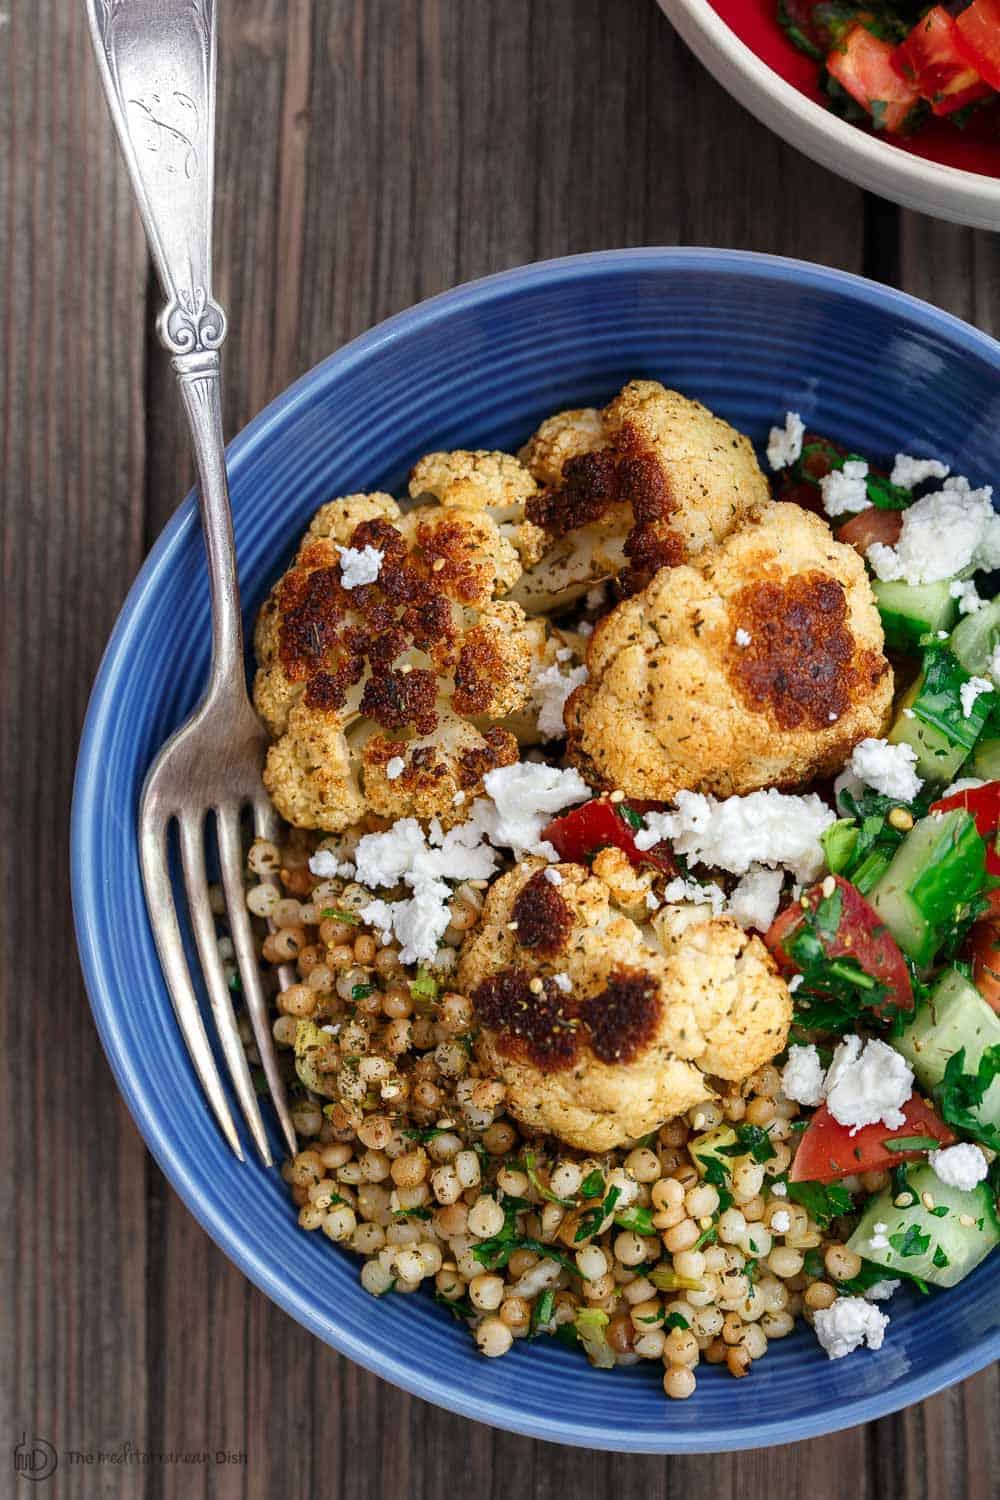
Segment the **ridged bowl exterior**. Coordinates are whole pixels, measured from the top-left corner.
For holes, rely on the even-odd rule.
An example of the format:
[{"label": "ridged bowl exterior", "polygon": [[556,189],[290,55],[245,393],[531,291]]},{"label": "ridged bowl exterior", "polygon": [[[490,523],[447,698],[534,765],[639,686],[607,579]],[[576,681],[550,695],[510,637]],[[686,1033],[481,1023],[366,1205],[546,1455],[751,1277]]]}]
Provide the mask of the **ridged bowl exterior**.
[{"label": "ridged bowl exterior", "polygon": [[[161,743],[194,705],[206,676],[209,633],[208,595],[196,510],[189,496],[157,542],[126,601],[95,684],[80,752],[73,818],[73,883],[79,945],[97,1026],[122,1092],[157,1161],[205,1229],[258,1286],[321,1339],[390,1380],[461,1415],[558,1442],[637,1452],[706,1452],[787,1442],[868,1420],[912,1402],[987,1365],[1000,1351],[1000,1261],[997,1256],[947,1295],[897,1295],[884,1349],[829,1363],[807,1328],[774,1345],[745,1381],[703,1367],[691,1401],[667,1402],[656,1365],[603,1373],[549,1339],[520,1344],[503,1360],[486,1361],[447,1311],[422,1294],[375,1301],[359,1288],[357,1261],[320,1235],[302,1233],[279,1173],[236,1163],[215,1127],[189,1066],[160,973],[143,904],[136,845],[136,806],[143,774]],[[395,317],[323,362],[272,404],[232,443],[229,469],[248,623],[316,506],[337,493],[401,486],[414,459],[435,447],[517,447],[543,416],[566,406],[605,402],[629,376],[652,376],[704,401],[763,445],[769,425],[788,409],[867,455],[889,460],[896,451],[939,455],[980,483],[1000,475],[1000,346],[957,320],[884,287],[813,265],[715,250],[654,249],[583,256],[527,267],[460,288]]]}]

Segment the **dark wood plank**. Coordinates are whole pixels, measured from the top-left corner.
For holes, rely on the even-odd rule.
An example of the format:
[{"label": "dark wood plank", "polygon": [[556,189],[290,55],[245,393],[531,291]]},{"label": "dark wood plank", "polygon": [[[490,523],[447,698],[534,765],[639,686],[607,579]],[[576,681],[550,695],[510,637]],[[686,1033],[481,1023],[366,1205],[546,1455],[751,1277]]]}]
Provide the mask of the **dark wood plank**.
[{"label": "dark wood plank", "polygon": [[[4,1474],[12,1477],[9,1450],[22,1434],[49,1439],[62,1453],[60,1496],[94,1495],[93,1472],[70,1464],[67,1450],[142,1445],[145,1437],[145,1156],[101,1053],[76,967],[66,878],[69,801],[76,743],[90,685],[120,600],[141,557],[143,485],[143,331],[146,258],[93,69],[82,6],[39,0],[37,4],[2,8],[0,102],[0,263],[4,268],[5,335],[0,365],[3,416],[2,667],[7,704],[0,727],[0,777],[4,806],[2,944],[4,967],[1,1065],[4,1249],[0,1425],[7,1436]],[[135,1475],[118,1469],[101,1475],[102,1495],[134,1495]]]}]

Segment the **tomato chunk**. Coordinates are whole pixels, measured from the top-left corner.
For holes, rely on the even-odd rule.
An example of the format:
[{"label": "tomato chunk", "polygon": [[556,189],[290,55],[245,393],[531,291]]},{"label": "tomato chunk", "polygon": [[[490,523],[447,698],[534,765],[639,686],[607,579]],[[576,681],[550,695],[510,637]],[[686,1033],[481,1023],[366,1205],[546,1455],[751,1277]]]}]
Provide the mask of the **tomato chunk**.
[{"label": "tomato chunk", "polygon": [[837,540],[853,546],[863,557],[871,545],[876,542],[892,546],[898,541],[902,528],[902,512],[895,510],[885,510],[872,506],[851,517],[837,532]]},{"label": "tomato chunk", "polygon": [[553,845],[562,860],[584,863],[602,848],[610,846],[620,848],[635,865],[652,864],[673,877],[677,868],[669,844],[661,842],[646,850],[639,850],[635,841],[636,828],[629,822],[628,813],[640,815],[652,810],[663,810],[667,804],[642,800],[614,803],[606,798],[596,798],[555,819],[543,830],[542,837]]},{"label": "tomato chunk", "polygon": [[947,115],[993,92],[963,55],[958,45],[959,35],[955,20],[943,5],[936,5],[921,18],[893,54],[893,64],[901,74],[916,85],[936,115]]},{"label": "tomato chunk", "polygon": [[893,1131],[881,1124],[864,1127],[851,1136],[849,1128],[839,1123],[824,1104],[817,1109],[799,1143],[789,1175],[791,1182],[810,1181],[828,1183],[852,1174],[889,1169],[901,1162],[917,1159],[933,1148],[925,1145],[914,1149],[891,1149],[887,1143],[912,1138],[931,1138],[936,1145],[947,1146],[955,1142],[956,1136],[926,1101],[915,1092],[903,1107],[904,1124]]},{"label": "tomato chunk", "polygon": [[877,37],[862,24],[856,24],[829,53],[826,60],[827,70],[846,91],[872,115],[874,127],[892,134],[903,130],[920,96],[920,90],[915,84],[902,76],[893,65],[893,44]]},{"label": "tomato chunk", "polygon": [[992,89],[1000,90],[1000,0],[975,0],[956,17],[956,43],[963,56]]},{"label": "tomato chunk", "polygon": [[[829,936],[815,923],[814,930],[822,945],[827,959],[854,958],[865,972],[885,985],[887,993],[872,1007],[878,1015],[896,1009],[913,1009],[912,982],[903,955],[878,914],[853,885],[841,876],[832,876],[836,890],[840,895],[840,913],[836,932]],[[764,939],[784,974],[799,972],[799,966],[791,952],[796,934],[806,920],[806,910],[815,911],[823,897],[823,882],[812,887],[797,901],[778,915]]]},{"label": "tomato chunk", "polygon": [[1000,1014],[1000,918],[991,915],[976,923],[970,934],[969,947],[973,965],[973,983],[983,998],[996,1013]]}]

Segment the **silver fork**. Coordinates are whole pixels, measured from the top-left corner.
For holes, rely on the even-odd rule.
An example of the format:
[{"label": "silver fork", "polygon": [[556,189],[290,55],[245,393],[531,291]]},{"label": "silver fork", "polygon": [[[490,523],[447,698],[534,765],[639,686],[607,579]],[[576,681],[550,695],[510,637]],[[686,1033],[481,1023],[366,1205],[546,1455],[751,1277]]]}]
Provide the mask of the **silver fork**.
[{"label": "silver fork", "polygon": [[143,880],[156,945],[185,1044],[219,1125],[240,1160],[244,1153],[206,1031],[182,943],[168,865],[168,834],[176,819],[186,898],[209,1003],[233,1087],[261,1157],[270,1166],[272,1156],[223,970],[209,897],[204,848],[206,826],[214,814],[223,891],[243,990],[267,1084],[290,1150],[298,1149],[268,1019],[242,877],[241,814],[251,808],[257,837],[274,839],[279,822],[260,779],[267,737],[247,698],[237,568],[222,435],[219,350],[226,333],[225,315],[211,294],[211,258],[216,32],[216,0],[86,0],[91,30],[107,98],[165,296],[157,331],[172,360],[187,415],[198,469],[201,515],[208,561],[212,614],[212,656],[208,688],[193,716],[167,741],[148,773],[140,801],[139,838]]}]

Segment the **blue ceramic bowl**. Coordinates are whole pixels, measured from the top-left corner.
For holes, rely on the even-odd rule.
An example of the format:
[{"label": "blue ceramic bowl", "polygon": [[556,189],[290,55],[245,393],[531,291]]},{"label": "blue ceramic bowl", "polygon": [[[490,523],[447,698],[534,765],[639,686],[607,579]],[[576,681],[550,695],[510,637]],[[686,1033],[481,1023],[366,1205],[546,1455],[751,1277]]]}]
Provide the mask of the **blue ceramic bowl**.
[{"label": "blue ceramic bowl", "polygon": [[[668,1403],[654,1365],[607,1374],[550,1340],[522,1344],[500,1361],[482,1359],[464,1329],[425,1295],[373,1300],[360,1289],[357,1262],[319,1235],[301,1232],[279,1173],[236,1162],[213,1125],[178,1034],[144,913],[134,828],[142,775],[162,742],[194,706],[207,672],[210,610],[195,506],[189,497],[160,538],[127,599],[94,689],[80,754],[73,819],[73,881],[79,944],[97,1025],[120,1087],[159,1165],[207,1231],[258,1286],[321,1339],[396,1384],[467,1417],[555,1441],[638,1452],[704,1452],[785,1443],[878,1417],[973,1373],[1000,1355],[1000,1301],[997,1257],[946,1295],[897,1295],[885,1347],[831,1364],[806,1328],[774,1346],[744,1383],[705,1367],[693,1400]],[[703,401],[762,444],[771,422],[793,408],[811,425],[878,459],[903,451],[938,455],[981,482],[1000,475],[1000,345],[944,313],[886,288],[813,265],[725,251],[666,249],[598,254],[531,266],[459,288],[392,319],[326,360],[269,407],[231,446],[230,477],[248,623],[316,506],[337,493],[402,487],[408,467],[427,450],[459,446],[516,449],[542,417],[562,407],[604,403],[630,376],[654,376]]]}]

